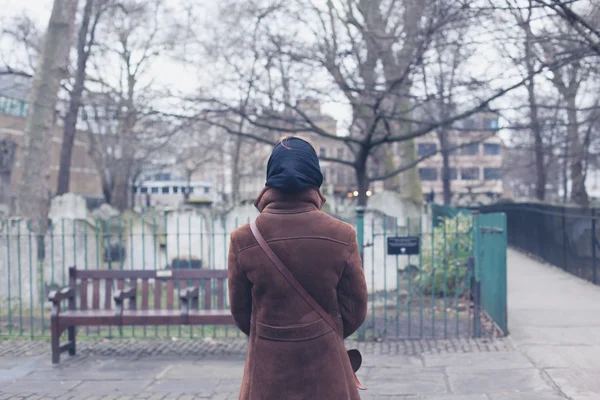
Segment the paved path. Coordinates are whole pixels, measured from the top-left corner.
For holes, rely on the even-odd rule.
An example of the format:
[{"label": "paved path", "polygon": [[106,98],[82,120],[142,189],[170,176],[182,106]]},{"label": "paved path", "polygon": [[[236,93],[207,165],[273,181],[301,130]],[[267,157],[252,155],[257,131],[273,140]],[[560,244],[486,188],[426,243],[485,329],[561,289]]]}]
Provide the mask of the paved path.
[{"label": "paved path", "polygon": [[[512,335],[510,339],[491,342],[469,340],[366,343],[361,344],[366,360],[359,377],[370,389],[362,394],[362,399],[485,400],[600,400],[600,289],[551,267],[540,264],[512,250],[509,255],[509,325]],[[46,348],[44,343],[35,345],[12,342],[0,342],[0,399],[200,399],[236,399],[243,366],[243,345],[201,345],[196,341],[190,344],[162,342],[130,343],[119,341],[111,343],[81,343],[79,357],[65,358],[58,368],[49,364],[49,354],[42,354],[30,346]]]},{"label": "paved path", "polygon": [[536,262],[522,254],[510,251],[508,260],[509,266],[508,275],[509,327],[512,339],[517,347],[541,372],[543,377],[551,383],[564,397],[574,400],[600,400],[600,288],[577,278],[559,269]]}]

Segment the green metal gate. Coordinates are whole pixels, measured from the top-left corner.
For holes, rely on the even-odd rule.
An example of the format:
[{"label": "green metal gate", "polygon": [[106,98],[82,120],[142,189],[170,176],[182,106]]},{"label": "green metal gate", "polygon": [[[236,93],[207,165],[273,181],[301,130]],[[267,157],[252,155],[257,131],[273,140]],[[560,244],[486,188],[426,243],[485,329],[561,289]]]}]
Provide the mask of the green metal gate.
[{"label": "green metal gate", "polygon": [[475,297],[476,308],[474,328],[474,334],[477,338],[486,332],[495,331],[504,335],[508,334],[507,313],[507,244],[506,215],[502,213],[497,213],[480,215],[476,212],[473,217],[473,233],[474,237],[473,241]]}]

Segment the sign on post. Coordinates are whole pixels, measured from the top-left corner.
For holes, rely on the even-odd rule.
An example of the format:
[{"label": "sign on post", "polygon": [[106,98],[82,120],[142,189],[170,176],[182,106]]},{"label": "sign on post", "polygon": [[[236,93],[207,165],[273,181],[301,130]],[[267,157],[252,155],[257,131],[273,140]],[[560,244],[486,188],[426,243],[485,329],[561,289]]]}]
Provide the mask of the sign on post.
[{"label": "sign on post", "polygon": [[420,237],[416,236],[409,236],[407,237],[388,237],[387,242],[387,251],[388,255],[418,255],[420,252]]}]

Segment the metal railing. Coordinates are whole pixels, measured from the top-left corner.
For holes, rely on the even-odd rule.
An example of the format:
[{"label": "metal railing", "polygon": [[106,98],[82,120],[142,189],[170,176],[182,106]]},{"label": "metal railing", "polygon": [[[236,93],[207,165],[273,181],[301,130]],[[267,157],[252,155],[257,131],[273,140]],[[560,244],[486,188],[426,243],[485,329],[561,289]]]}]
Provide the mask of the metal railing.
[{"label": "metal railing", "polygon": [[[251,217],[212,217],[196,212],[181,212],[156,215],[133,215],[101,220],[62,220],[53,222],[43,237],[33,233],[28,222],[16,219],[0,220],[0,337],[49,337],[49,305],[46,300],[49,291],[68,283],[68,268],[74,264],[80,269],[146,269],[193,268],[226,269],[230,234],[234,229],[248,222]],[[402,219],[369,212],[365,215],[363,261],[369,292],[369,313],[361,331],[364,339],[391,338],[439,338],[472,337],[474,330],[474,314],[472,290],[473,269],[469,267],[469,259],[473,254],[473,217],[467,211],[438,219],[433,225],[430,218]],[[193,337],[210,336],[228,337],[239,336],[238,330],[225,327],[164,328],[127,327],[122,329],[86,329],[84,335],[91,336]],[[420,239],[419,255],[387,255],[388,238],[409,236]]]},{"label": "metal railing", "polygon": [[558,267],[580,278],[599,284],[600,277],[598,272],[599,224],[600,213],[596,208],[586,209],[576,207],[551,205],[535,203],[506,203],[481,208],[481,213],[501,212],[506,214],[508,226],[508,241],[510,245],[520,249],[548,263]]}]

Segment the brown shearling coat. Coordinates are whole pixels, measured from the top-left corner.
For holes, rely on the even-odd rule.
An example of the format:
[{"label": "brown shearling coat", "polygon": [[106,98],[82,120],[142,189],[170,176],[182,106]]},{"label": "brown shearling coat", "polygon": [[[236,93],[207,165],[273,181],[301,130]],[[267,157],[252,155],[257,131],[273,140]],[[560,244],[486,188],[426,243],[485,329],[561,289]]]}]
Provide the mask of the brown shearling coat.
[{"label": "brown shearling coat", "polygon": [[[232,233],[228,264],[229,276],[229,295],[232,314],[238,326],[250,339],[239,400],[356,400],[361,399],[355,385],[353,372],[340,336],[308,305],[277,270],[255,240],[247,224]],[[365,319],[367,308],[367,290],[354,228],[319,211],[325,200],[320,191],[313,189],[294,195],[286,195],[274,189],[265,188],[255,203],[261,214],[257,220],[258,228],[272,249],[299,282],[338,324],[338,330],[347,337],[356,331]]]}]

